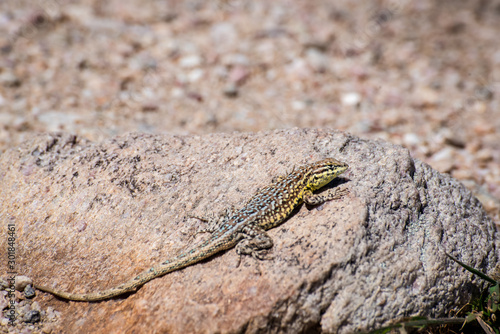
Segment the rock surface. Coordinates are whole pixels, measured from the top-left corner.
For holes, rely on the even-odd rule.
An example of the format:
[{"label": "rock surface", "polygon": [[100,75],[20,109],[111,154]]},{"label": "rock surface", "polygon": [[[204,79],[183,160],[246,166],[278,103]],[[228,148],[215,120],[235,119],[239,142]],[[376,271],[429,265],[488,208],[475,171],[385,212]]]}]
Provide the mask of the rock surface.
[{"label": "rock surface", "polygon": [[[282,225],[268,232],[274,241],[269,260],[257,262],[246,256],[238,267],[237,253],[232,249],[201,263],[151,281],[134,294],[98,303],[65,302],[40,291],[35,299],[43,307],[61,313],[54,321],[54,330],[66,332],[160,332],[177,333],[248,332],[348,332],[375,328],[395,318],[414,315],[443,316],[454,305],[466,303],[472,293],[482,284],[446,258],[444,250],[484,272],[490,272],[498,260],[498,243],[494,226],[475,197],[460,183],[410,156],[406,149],[381,141],[369,141],[331,130],[303,130],[294,129],[262,133],[215,134],[204,136],[184,136],[129,134],[99,143],[92,143],[67,134],[40,135],[17,149],[5,152],[0,158],[0,216],[17,227],[17,271],[38,283],[76,292],[100,290],[119,284],[145,269],[178,253],[207,236],[194,234],[204,224],[187,216],[218,212],[232,205],[238,208],[258,189],[293,167],[327,157],[335,157],[350,164],[350,170],[334,184],[349,187],[350,193],[342,199],[311,208],[304,206]],[[6,240],[2,237],[0,255],[5,258]],[[6,235],[6,224],[1,224],[0,233]],[[43,311],[41,321],[49,321]]]}]

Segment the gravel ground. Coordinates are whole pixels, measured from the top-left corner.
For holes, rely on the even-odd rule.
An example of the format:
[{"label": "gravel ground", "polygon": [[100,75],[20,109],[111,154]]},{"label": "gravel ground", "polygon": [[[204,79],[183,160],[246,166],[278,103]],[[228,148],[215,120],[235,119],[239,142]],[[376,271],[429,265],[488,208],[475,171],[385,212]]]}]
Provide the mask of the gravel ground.
[{"label": "gravel ground", "polygon": [[491,0],[437,1],[284,1],[145,1],[49,0],[2,0],[0,4],[0,152],[16,147],[34,132],[66,131],[94,141],[132,131],[152,133],[199,134],[216,132],[255,131],[296,127],[332,127],[366,138],[381,138],[408,148],[414,156],[460,180],[476,194],[495,221],[500,222],[500,27],[500,1]]}]

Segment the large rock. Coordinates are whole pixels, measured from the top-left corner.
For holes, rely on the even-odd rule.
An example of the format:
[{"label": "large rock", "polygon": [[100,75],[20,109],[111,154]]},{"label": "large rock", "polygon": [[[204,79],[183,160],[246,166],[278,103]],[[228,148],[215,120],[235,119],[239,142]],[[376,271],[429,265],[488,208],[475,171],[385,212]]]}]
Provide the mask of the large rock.
[{"label": "large rock", "polygon": [[[194,234],[203,224],[187,215],[219,212],[233,204],[238,209],[258,189],[297,165],[332,157],[348,163],[351,169],[336,182],[351,191],[342,199],[326,203],[316,208],[303,207],[282,225],[268,232],[274,241],[269,260],[259,261],[244,256],[240,265],[234,248],[193,266],[151,281],[135,293],[99,303],[68,302],[39,291],[35,300],[41,305],[43,321],[49,321],[44,310],[49,306],[60,312],[53,329],[64,332],[166,332],[170,333],[283,332],[323,331],[344,333],[375,328],[394,318],[413,315],[444,316],[453,306],[465,304],[472,293],[483,284],[448,259],[443,252],[448,251],[463,261],[485,272],[491,272],[498,259],[498,245],[493,224],[471,193],[458,182],[410,156],[406,149],[381,141],[367,141],[334,130],[292,130],[255,134],[215,134],[204,136],[183,136],[130,134],[99,143],[92,143],[67,135],[41,135],[16,150],[9,150],[0,157],[0,200],[2,221],[15,223],[18,240],[17,270],[37,283],[75,292],[102,290],[123,282],[149,267],[173,256],[207,236]],[[1,238],[0,257],[5,259],[6,238]],[[0,234],[5,236],[7,223],[1,223]]]}]

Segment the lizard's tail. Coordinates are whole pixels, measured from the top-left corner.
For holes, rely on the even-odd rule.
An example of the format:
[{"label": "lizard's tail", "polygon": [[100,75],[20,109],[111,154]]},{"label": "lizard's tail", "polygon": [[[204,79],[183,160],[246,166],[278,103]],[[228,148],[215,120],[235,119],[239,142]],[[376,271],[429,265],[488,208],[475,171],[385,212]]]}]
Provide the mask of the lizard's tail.
[{"label": "lizard's tail", "polygon": [[98,301],[107,299],[111,298],[130,292],[134,292],[141,286],[156,277],[155,272],[150,272],[149,270],[140,274],[133,279],[127,282],[113,288],[98,292],[80,294],[61,291],[56,289],[40,285],[35,285],[36,289],[47,292],[64,299],[76,301]]},{"label": "lizard's tail", "polygon": [[209,239],[209,240],[194,248],[160,264],[154,266],[128,281],[116,287],[98,292],[78,294],[60,291],[52,288],[40,285],[35,285],[36,289],[47,292],[64,299],[76,301],[85,301],[90,302],[95,301],[99,301],[112,298],[126,293],[133,292],[146,283],[156,278],[164,275],[170,272],[178,270],[198,262],[213,255],[221,250],[230,248],[234,246],[235,242],[225,242],[220,239]]}]

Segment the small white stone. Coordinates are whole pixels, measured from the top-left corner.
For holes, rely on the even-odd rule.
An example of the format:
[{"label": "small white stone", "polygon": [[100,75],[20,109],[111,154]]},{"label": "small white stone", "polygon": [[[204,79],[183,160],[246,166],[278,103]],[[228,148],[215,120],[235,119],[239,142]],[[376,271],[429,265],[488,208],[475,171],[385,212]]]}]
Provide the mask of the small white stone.
[{"label": "small white stone", "polygon": [[31,305],[31,309],[35,311],[41,312],[41,308],[40,304],[36,301],[34,301]]},{"label": "small white stone", "polygon": [[406,146],[416,146],[420,144],[420,138],[414,133],[406,133],[403,138],[403,141]]},{"label": "small white stone", "polygon": [[174,98],[178,98],[183,96],[184,94],[182,89],[180,88],[176,87],[171,90],[171,96]]},{"label": "small white stone", "polygon": [[296,111],[301,111],[305,109],[306,107],[306,103],[304,101],[296,100],[294,101],[292,101],[292,109]]},{"label": "small white stone", "polygon": [[298,58],[293,60],[291,64],[287,65],[285,68],[288,74],[294,77],[299,78],[307,78],[311,76],[311,71],[307,64],[305,60],[300,58]]},{"label": "small white stone", "polygon": [[29,284],[32,284],[32,280],[29,277],[25,276],[16,276],[15,279],[15,289],[18,291],[23,291],[25,287]]},{"label": "small white stone", "polygon": [[179,61],[179,66],[185,68],[191,68],[195,67],[200,66],[202,62],[202,58],[198,55],[190,55],[188,56],[182,57]]},{"label": "small white stone", "polygon": [[204,70],[199,68],[195,69],[194,69],[188,73],[187,77],[189,82],[192,83],[199,81],[203,76],[204,74]]},{"label": "small white stone", "polygon": [[235,27],[232,23],[227,22],[218,23],[213,25],[210,31],[210,35],[213,43],[216,47],[228,47],[232,45],[237,42],[238,34]]},{"label": "small white stone", "polygon": [[347,93],[344,93],[341,97],[341,101],[342,105],[347,106],[354,106],[359,104],[361,100],[361,97],[359,93],[355,92],[351,92]]},{"label": "small white stone", "polygon": [[306,58],[309,64],[316,72],[321,72],[319,73],[325,72],[328,68],[328,60],[329,60],[325,53],[315,48],[310,48],[306,50]]},{"label": "small white stone", "polygon": [[454,151],[451,148],[447,147],[437,152],[432,156],[432,160],[435,161],[441,161],[448,160],[452,160],[454,155]]}]

